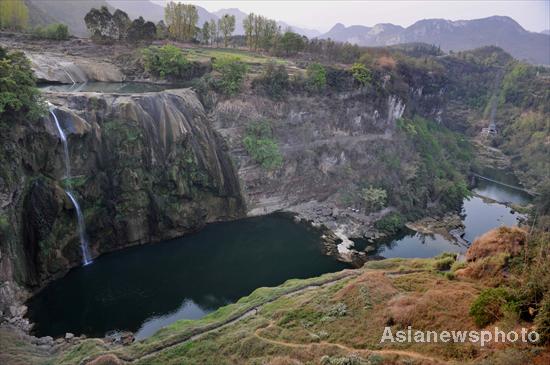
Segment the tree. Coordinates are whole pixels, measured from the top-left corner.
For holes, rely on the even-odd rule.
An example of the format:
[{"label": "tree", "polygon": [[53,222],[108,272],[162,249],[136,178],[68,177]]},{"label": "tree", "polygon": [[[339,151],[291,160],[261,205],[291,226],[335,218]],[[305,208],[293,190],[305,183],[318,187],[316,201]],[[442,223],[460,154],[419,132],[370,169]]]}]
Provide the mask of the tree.
[{"label": "tree", "polygon": [[224,41],[224,47],[227,47],[229,38],[234,31],[235,29],[235,17],[236,16],[232,15],[224,14],[218,21],[218,27],[223,35]]},{"label": "tree", "polygon": [[142,50],[144,66],[147,71],[156,76],[163,78],[171,77],[172,78],[183,78],[190,67],[190,63],[184,56],[180,49],[172,45],[167,45],[160,47],[151,46]]},{"label": "tree", "polygon": [[196,8],[194,5],[170,2],[165,6],[165,19],[170,36],[174,39],[184,41],[190,41],[195,38],[196,32],[196,25],[198,21],[198,13]]},{"label": "tree", "polygon": [[121,41],[126,40],[128,30],[131,24],[131,22],[126,13],[118,9],[112,15],[106,6],[102,6],[99,10],[94,8],[91,9],[86,15],[84,20],[93,40],[100,43],[111,43],[115,41]]},{"label": "tree", "polygon": [[218,46],[219,38],[220,31],[215,20],[211,18],[210,23],[210,27],[212,43],[216,42],[216,46]]},{"label": "tree", "polygon": [[160,20],[156,25],[156,38],[159,39],[166,39],[168,36],[168,29],[166,25],[163,20]]},{"label": "tree", "polygon": [[250,13],[247,17],[243,19],[243,26],[245,34],[245,39],[249,49],[252,49],[254,42],[253,44],[253,39],[254,21],[255,15],[254,13]]},{"label": "tree", "polygon": [[363,200],[368,210],[371,211],[377,210],[381,208],[385,205],[387,198],[387,192],[383,189],[372,187],[362,189],[361,193],[361,197]]},{"label": "tree", "polygon": [[211,34],[210,27],[210,23],[207,21],[205,21],[202,28],[201,32],[202,42],[208,45],[210,40]]},{"label": "tree", "polygon": [[143,42],[150,43],[155,39],[157,31],[155,24],[149,21],[145,22],[145,20],[141,16],[132,22],[128,30],[127,38],[130,43],[136,43]]},{"label": "tree", "polygon": [[34,75],[29,61],[22,52],[15,52],[9,53],[0,46],[0,124],[22,122],[28,120],[35,120],[46,111],[40,97],[40,92],[36,87]]},{"label": "tree", "polygon": [[279,41],[280,48],[284,51],[287,56],[290,55],[295,54],[303,50],[305,46],[304,38],[300,35],[291,31],[286,31]]},{"label": "tree", "polygon": [[19,31],[23,30],[27,27],[28,17],[28,9],[23,0],[0,0],[0,29],[6,29],[14,31]]}]

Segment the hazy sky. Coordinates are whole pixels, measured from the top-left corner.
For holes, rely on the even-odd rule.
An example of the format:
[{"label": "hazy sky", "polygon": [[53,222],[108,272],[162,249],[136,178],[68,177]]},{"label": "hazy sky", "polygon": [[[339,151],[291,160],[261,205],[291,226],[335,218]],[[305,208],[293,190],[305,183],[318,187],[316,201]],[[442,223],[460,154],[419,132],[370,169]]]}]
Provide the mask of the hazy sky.
[{"label": "hazy sky", "polygon": [[[203,7],[209,11],[214,11],[224,8],[238,8],[247,13],[254,12],[298,26],[312,28],[322,31],[328,31],[335,23],[340,22],[347,26],[356,24],[371,26],[378,23],[391,23],[404,26],[408,26],[421,19],[430,18],[442,18],[454,20],[480,18],[495,15],[506,15],[512,17],[527,30],[539,32],[546,29],[550,29],[550,0],[492,1],[452,1],[448,0],[414,1],[391,0],[383,1],[378,0],[366,1],[207,1],[179,0],[182,2],[195,4]],[[155,0],[155,2],[164,2],[161,0]]]}]

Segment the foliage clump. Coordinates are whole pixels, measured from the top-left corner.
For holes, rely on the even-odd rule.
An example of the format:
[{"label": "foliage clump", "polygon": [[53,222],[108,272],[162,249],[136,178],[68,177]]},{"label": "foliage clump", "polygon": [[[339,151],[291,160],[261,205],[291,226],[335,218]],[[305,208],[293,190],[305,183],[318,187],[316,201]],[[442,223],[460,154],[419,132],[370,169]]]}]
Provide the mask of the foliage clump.
[{"label": "foliage clump", "polygon": [[222,57],[214,59],[213,63],[213,69],[219,73],[219,77],[216,83],[219,90],[223,93],[230,96],[238,93],[241,89],[245,79],[248,68],[246,64],[241,61],[239,57]]},{"label": "foliage clump", "polygon": [[86,15],[84,19],[88,30],[90,32],[92,40],[97,43],[111,44],[115,42],[127,42],[131,43],[150,42],[156,37],[157,30],[155,24],[140,17],[132,21],[124,11],[117,9],[112,15],[106,6],[102,6],[100,9],[92,8]]},{"label": "foliage clump", "polygon": [[190,68],[190,63],[184,56],[180,48],[170,45],[164,45],[166,46],[159,47],[153,46],[143,49],[142,53],[145,70],[158,77],[165,78],[182,78]]},{"label": "foliage clump", "polygon": [[370,186],[362,189],[361,193],[361,197],[368,211],[375,211],[384,207],[386,203],[387,199],[387,193],[385,189]]},{"label": "foliage clump", "polygon": [[313,63],[308,66],[307,71],[307,86],[310,91],[318,91],[316,92],[322,91],[325,87],[327,83],[327,72],[324,66],[318,63]]},{"label": "foliage clump", "polygon": [[283,159],[276,141],[274,140],[270,122],[266,120],[262,120],[251,124],[247,129],[243,142],[245,148],[253,160],[261,165],[264,169],[271,170],[278,168],[282,165]]},{"label": "foliage clump", "polygon": [[365,86],[371,83],[372,79],[372,74],[371,72],[364,64],[360,63],[354,63],[351,68],[350,70],[352,74],[354,79],[359,85],[364,86]]},{"label": "foliage clump", "polygon": [[37,38],[44,39],[61,40],[65,40],[69,39],[70,34],[67,25],[59,23],[55,23],[42,27],[38,27],[33,30],[32,35]]},{"label": "foliage clump", "polygon": [[404,227],[405,223],[405,218],[400,213],[396,212],[391,213],[386,215],[382,218],[375,222],[375,228],[382,231],[392,234],[396,233]]},{"label": "foliage clump", "polygon": [[29,61],[22,52],[13,52],[9,53],[0,46],[0,124],[6,123],[15,123],[26,120],[35,120],[45,112],[44,106],[40,98],[40,93],[36,87],[36,81]]},{"label": "foliage clump", "polygon": [[469,314],[473,317],[475,323],[481,328],[493,323],[503,317],[504,313],[505,307],[511,300],[511,296],[507,290],[503,288],[489,288],[482,291],[479,296],[475,299],[470,308]]},{"label": "foliage clump", "polygon": [[278,65],[274,62],[269,62],[266,67],[262,75],[253,81],[253,87],[260,87],[265,93],[267,95],[273,99],[278,100],[284,99],[289,88],[290,83],[289,80],[289,76],[284,65]]}]

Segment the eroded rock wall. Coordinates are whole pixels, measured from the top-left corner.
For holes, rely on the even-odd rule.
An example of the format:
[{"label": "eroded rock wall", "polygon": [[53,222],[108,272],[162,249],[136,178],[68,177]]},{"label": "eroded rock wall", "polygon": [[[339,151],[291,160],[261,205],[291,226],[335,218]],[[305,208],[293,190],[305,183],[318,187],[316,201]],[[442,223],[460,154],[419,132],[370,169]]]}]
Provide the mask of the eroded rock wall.
[{"label": "eroded rock wall", "polygon": [[74,208],[63,190],[69,183],[76,194],[84,214],[93,255],[133,245],[173,238],[198,229],[208,222],[237,218],[245,212],[237,175],[222,138],[213,130],[200,102],[192,91],[184,89],[155,93],[128,95],[110,95],[90,93],[70,94],[46,94],[45,98],[56,106],[55,113],[68,138],[72,176],[70,180],[64,179],[63,151],[53,119],[49,115],[39,122],[13,128],[3,139],[1,194],[1,217],[6,223],[0,248],[0,281],[28,285],[38,285],[47,279],[63,273],[69,268],[80,264],[81,258]]}]

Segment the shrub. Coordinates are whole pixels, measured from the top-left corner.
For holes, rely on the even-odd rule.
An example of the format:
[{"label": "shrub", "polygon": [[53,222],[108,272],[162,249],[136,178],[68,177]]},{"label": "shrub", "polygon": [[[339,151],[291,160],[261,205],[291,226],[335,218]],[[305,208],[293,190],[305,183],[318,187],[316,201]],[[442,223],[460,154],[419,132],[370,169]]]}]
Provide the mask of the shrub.
[{"label": "shrub", "polygon": [[403,228],[405,223],[404,217],[399,213],[390,213],[379,220],[375,222],[375,227],[379,230],[392,234],[397,232]]},{"label": "shrub", "polygon": [[289,87],[289,78],[288,74],[284,65],[277,65],[273,62],[269,62],[266,67],[261,77],[254,80],[254,86],[260,86],[268,96],[276,100],[280,100],[284,98]]},{"label": "shrub", "polygon": [[8,53],[0,46],[0,124],[9,122],[14,123],[26,120],[35,120],[45,112],[45,107],[40,98],[40,93],[36,87],[35,80],[29,61],[22,52],[16,52]]},{"label": "shrub", "polygon": [[142,51],[144,66],[146,70],[156,76],[163,78],[171,77],[172,78],[182,78],[190,68],[190,63],[184,56],[180,49],[172,45],[166,45],[161,47],[156,47],[154,46],[146,48]]},{"label": "shrub", "polygon": [[258,163],[264,168],[270,170],[276,169],[282,165],[283,160],[278,147],[272,136],[272,132],[270,124],[267,120],[252,123],[247,129],[247,133],[243,140],[243,143],[248,153],[254,161]]},{"label": "shrub", "polygon": [[535,318],[535,323],[537,331],[541,336],[541,342],[546,343],[550,342],[550,294],[546,292],[546,294],[541,302],[539,307],[538,312]]},{"label": "shrub", "polygon": [[434,268],[439,271],[443,271],[450,270],[455,261],[455,257],[445,257],[443,258],[437,259],[434,263]]},{"label": "shrub", "polygon": [[360,63],[356,63],[352,65],[351,70],[353,76],[356,82],[358,82],[361,86],[365,86],[369,84],[372,80],[372,74],[371,72],[364,64]]},{"label": "shrub", "polygon": [[220,77],[217,81],[217,86],[221,92],[227,95],[233,95],[240,91],[246,76],[247,70],[247,66],[237,57],[222,57],[214,60],[213,67],[215,71],[219,72]]},{"label": "shrub", "polygon": [[387,198],[387,194],[385,190],[380,188],[371,187],[366,188],[362,189],[361,193],[361,197],[365,204],[367,209],[372,211],[377,210],[383,207],[386,203]]},{"label": "shrub", "polygon": [[42,27],[38,27],[33,30],[32,35],[37,38],[45,39],[62,40],[67,40],[69,37],[69,31],[67,25],[59,23],[55,23]]},{"label": "shrub", "polygon": [[469,313],[473,318],[476,324],[480,327],[484,327],[498,320],[503,316],[504,306],[508,304],[511,300],[511,296],[505,288],[490,288],[482,291],[472,304]]},{"label": "shrub", "polygon": [[313,63],[308,66],[307,71],[307,82],[308,88],[312,91],[320,91],[324,89],[326,85],[327,81],[326,69],[322,65],[318,63]]}]

